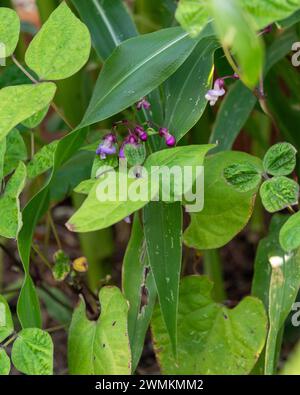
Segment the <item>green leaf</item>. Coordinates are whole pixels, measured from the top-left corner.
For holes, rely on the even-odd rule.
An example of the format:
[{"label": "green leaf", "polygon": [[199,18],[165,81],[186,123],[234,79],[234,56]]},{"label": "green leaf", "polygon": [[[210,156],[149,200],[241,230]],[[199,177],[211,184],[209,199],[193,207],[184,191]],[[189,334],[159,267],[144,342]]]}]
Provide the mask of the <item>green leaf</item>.
[{"label": "green leaf", "polygon": [[269,174],[275,176],[283,176],[291,174],[294,170],[296,166],[296,158],[297,150],[291,144],[287,143],[279,143],[272,146],[267,152],[264,158],[263,162],[264,170]]},{"label": "green leaf", "polygon": [[140,144],[136,146],[131,144],[126,144],[124,150],[125,156],[130,166],[142,165],[144,162],[146,158],[147,152],[146,154],[146,149],[145,144]]},{"label": "green leaf", "polygon": [[262,174],[259,168],[256,167],[252,164],[245,162],[246,163],[233,164],[229,166],[224,169],[224,176],[227,182],[237,190],[241,192],[248,192],[255,189],[259,186],[262,179]]},{"label": "green leaf", "polygon": [[48,106],[43,109],[30,117],[21,123],[24,125],[24,126],[30,129],[33,129],[37,127],[43,120],[47,114],[49,109],[49,106]]},{"label": "green leaf", "polygon": [[274,0],[270,1],[252,0],[239,0],[243,8],[251,14],[254,19],[256,24],[259,29],[261,29],[267,26],[276,21],[286,18],[294,12],[300,8],[300,0]]},{"label": "green leaf", "polygon": [[79,71],[85,64],[89,57],[91,45],[91,41],[89,32],[87,28],[72,12],[64,1],[54,11],[38,33],[31,42],[25,55],[25,60],[27,64],[41,79],[48,80],[59,80],[67,78]]},{"label": "green leaf", "polygon": [[0,7],[0,43],[5,46],[5,52],[1,51],[1,58],[6,57],[10,57],[14,52],[17,45],[19,39],[20,29],[20,20],[16,12],[10,8]]},{"label": "green leaf", "polygon": [[54,154],[54,163],[51,175],[44,186],[27,204],[22,213],[23,219],[23,226],[18,236],[18,249],[25,273],[24,282],[19,297],[17,308],[18,317],[22,327],[41,327],[41,315],[39,301],[34,285],[30,276],[30,255],[33,236],[35,228],[40,218],[46,213],[50,203],[50,194],[52,183],[56,181],[55,177],[60,167],[66,163],[80,148],[84,143],[87,132],[87,128],[81,130],[77,130],[69,134],[60,140]]},{"label": "green leaf", "polygon": [[252,294],[263,301],[269,316],[269,328],[265,353],[264,364],[265,374],[274,374],[276,367],[276,350],[280,336],[280,332],[296,298],[300,284],[300,253],[297,251],[287,254],[281,248],[279,242],[279,232],[288,217],[280,215],[275,215],[272,220],[269,232],[268,237],[262,240],[259,244],[255,261],[255,272],[252,289]]},{"label": "green leaf", "polygon": [[14,326],[9,306],[6,300],[3,296],[0,295],[0,343],[2,343],[6,338],[12,334],[14,330]]},{"label": "green leaf", "polygon": [[52,270],[53,276],[56,281],[62,281],[67,277],[70,272],[71,268],[71,264],[69,256],[64,253],[64,251],[60,250],[54,254],[54,266]]},{"label": "green leaf", "polygon": [[18,336],[13,345],[11,355],[13,364],[17,370],[28,375],[53,375],[53,345],[51,337],[47,332],[37,328],[30,328],[28,329],[24,329],[18,333]]},{"label": "green leaf", "polygon": [[211,296],[213,285],[206,277],[194,276],[184,277],[181,283],[179,299],[178,330],[178,356],[176,361],[172,354],[171,347],[165,326],[158,308],[155,309],[152,324],[152,330],[154,339],[155,349],[163,374],[187,374],[238,375],[250,373],[262,350],[265,342],[267,326],[267,320],[263,304],[258,299],[251,297],[246,298],[231,310],[214,302]]},{"label": "green leaf", "polygon": [[80,0],[72,0],[72,2],[78,11],[80,16],[89,29],[92,37],[93,45],[99,57],[103,60],[110,56],[114,49],[121,44],[121,42],[138,34],[137,30],[126,6],[121,0],[91,0],[87,2]]},{"label": "green leaf", "polygon": [[7,238],[16,238],[22,226],[22,214],[21,216],[19,197],[25,185],[26,177],[26,167],[23,162],[20,162],[15,172],[10,179],[6,187],[4,194],[0,198],[0,212],[5,213],[2,217],[0,224],[0,235]]},{"label": "green leaf", "polygon": [[57,140],[47,145],[43,146],[41,150],[37,152],[27,166],[28,176],[28,177],[32,179],[45,172],[51,168],[52,166],[53,168],[54,160],[54,154],[56,150],[59,141]]},{"label": "green leaf", "polygon": [[9,375],[11,368],[11,364],[10,359],[5,350],[1,348],[0,349],[0,376],[3,375]]},{"label": "green leaf", "polygon": [[[192,40],[180,27],[166,29],[130,39],[120,45],[106,61],[98,79],[91,101],[80,127],[95,123],[105,119],[125,109],[139,100],[152,91],[174,73],[188,57],[197,44],[197,40]],[[210,35],[212,31],[208,30],[203,33],[203,37]]]},{"label": "green leaf", "polygon": [[74,192],[81,194],[87,195],[89,194],[96,183],[98,181],[95,179],[88,179],[90,180],[85,180],[80,183],[74,190]]},{"label": "green leaf", "polygon": [[56,91],[56,87],[54,83],[47,82],[39,84],[31,85],[23,85],[7,87],[0,90],[0,113],[2,114],[0,122],[0,140],[4,138],[14,127],[47,106],[52,100]]},{"label": "green leaf", "polygon": [[214,151],[217,152],[225,151],[231,149],[234,142],[253,110],[257,101],[257,99],[251,90],[250,90],[240,81],[238,81],[232,85],[226,95],[217,114],[216,120],[210,138],[210,142],[217,144],[217,146]]},{"label": "green leaf", "polygon": [[20,133],[17,129],[13,129],[6,137],[6,148],[4,166],[4,176],[6,176],[16,169],[20,161],[26,161],[28,156],[27,152],[27,148],[25,143]]},{"label": "green leaf", "polygon": [[182,229],[183,221],[182,208],[180,202],[172,204],[166,204],[162,202],[152,202],[144,208],[143,218],[145,237],[149,262],[156,286],[161,310],[164,321],[170,338],[174,355],[176,355],[177,343],[177,325],[178,303],[179,285],[181,269],[182,255]]},{"label": "green leaf", "polygon": [[279,176],[266,181],[263,183],[260,189],[260,195],[265,209],[271,213],[282,210],[290,206],[292,206],[298,203],[299,189],[299,185],[293,180],[283,176]]},{"label": "green leaf", "polygon": [[204,161],[205,175],[205,195],[204,208],[202,212],[191,214],[191,223],[184,234],[184,241],[190,247],[201,249],[210,249],[222,247],[235,237],[247,224],[251,216],[258,187],[251,191],[242,193],[236,190],[225,181],[224,174],[224,169],[234,163],[238,164],[248,162],[257,168],[262,170],[262,165],[260,160],[243,152],[223,152],[209,157]]},{"label": "green leaf", "polygon": [[291,216],[285,223],[280,231],[279,238],[281,247],[287,252],[289,252],[299,248],[300,246],[300,212],[297,212],[297,213]]},{"label": "green leaf", "polygon": [[297,375],[297,377],[300,373],[300,343],[298,342],[288,357],[288,359],[285,363],[280,373],[282,375]]},{"label": "green leaf", "polygon": [[[213,145],[190,146],[173,148],[160,151],[149,156],[146,161],[145,166],[149,173],[149,177],[129,178],[127,174],[116,172],[107,172],[97,182],[93,187],[84,203],[68,222],[67,226],[70,231],[81,232],[88,232],[105,228],[120,221],[146,205],[158,192],[159,185],[155,183],[151,186],[151,177],[155,178],[159,173],[159,166],[166,166],[170,168],[174,166],[202,166],[205,154]],[[129,199],[127,191],[138,191],[138,195],[136,199]],[[101,187],[102,195],[104,191],[107,198],[100,202],[97,197],[99,190]],[[152,165],[156,168],[151,169]]]},{"label": "green leaf", "polygon": [[85,305],[82,299],[79,305],[74,312],[69,332],[68,349],[68,359],[69,371],[71,375],[127,375],[131,373],[131,358],[127,328],[127,322],[128,306],[127,302],[117,287],[103,287],[100,291],[99,298],[101,305],[101,314],[98,321],[89,321],[86,316]]},{"label": "green leaf", "polygon": [[109,166],[113,168],[114,168],[118,167],[119,163],[119,161],[118,156],[114,155],[107,156],[105,159],[102,159],[97,155],[94,160],[92,167],[91,176],[91,178],[95,178],[98,176],[99,176],[100,171],[99,169],[104,166]]},{"label": "green leaf", "polygon": [[206,38],[201,40],[192,53],[179,69],[165,82],[165,111],[164,126],[168,128],[178,141],[196,124],[201,117],[207,105],[207,101],[204,96],[211,87],[213,75],[213,69],[214,53],[218,45],[215,39],[211,38]]},{"label": "green leaf", "polygon": [[216,32],[220,39],[225,50],[231,49],[237,60],[240,67],[239,72],[239,76],[248,88],[254,88],[260,77],[263,69],[264,57],[264,51],[261,38],[257,35],[253,21],[242,9],[237,0],[211,0],[212,14],[214,18],[214,24]]},{"label": "green leaf", "polygon": [[128,324],[128,331],[132,356],[132,373],[134,373],[141,357],[145,342],[145,338],[152,315],[157,293],[152,273],[150,268],[146,251],[146,247],[143,230],[138,213],[135,213],[134,220],[130,240],[128,244],[124,258],[122,270],[122,286],[125,298],[129,301]]},{"label": "green leaf", "polygon": [[205,0],[180,0],[176,13],[176,19],[184,29],[188,31],[191,36],[194,37],[200,33],[211,18],[210,14],[209,3]]}]

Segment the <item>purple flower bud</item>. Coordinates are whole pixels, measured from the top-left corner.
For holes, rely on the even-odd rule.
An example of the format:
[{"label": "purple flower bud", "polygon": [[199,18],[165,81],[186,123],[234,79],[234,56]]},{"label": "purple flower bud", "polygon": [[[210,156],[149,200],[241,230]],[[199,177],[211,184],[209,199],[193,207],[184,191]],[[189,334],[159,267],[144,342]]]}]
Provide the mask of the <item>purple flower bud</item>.
[{"label": "purple flower bud", "polygon": [[176,139],[173,135],[169,134],[168,137],[165,138],[165,139],[167,146],[172,147],[174,147],[176,144]]},{"label": "purple flower bud", "polygon": [[224,88],[225,83],[223,78],[220,78],[215,81],[213,89],[209,90],[205,96],[206,100],[208,100],[209,101],[211,106],[214,106],[220,97],[224,96],[226,92]]},{"label": "purple flower bud", "polygon": [[100,156],[101,159],[105,159],[107,155],[112,155],[116,153],[116,149],[115,145],[116,141],[116,136],[110,133],[104,137],[102,141],[99,145],[96,151],[96,154]]},{"label": "purple flower bud", "polygon": [[150,109],[151,105],[144,97],[143,99],[141,99],[138,103],[137,101],[136,108],[139,111],[143,109],[148,110]]},{"label": "purple flower bud", "polygon": [[140,126],[136,126],[135,130],[134,130],[137,135],[140,139],[140,140],[144,142],[147,141],[148,137],[148,135],[146,131]]},{"label": "purple flower bud", "polygon": [[176,138],[171,134],[170,134],[168,129],[166,128],[160,128],[159,131],[159,135],[165,139],[167,146],[172,147],[176,145]]}]

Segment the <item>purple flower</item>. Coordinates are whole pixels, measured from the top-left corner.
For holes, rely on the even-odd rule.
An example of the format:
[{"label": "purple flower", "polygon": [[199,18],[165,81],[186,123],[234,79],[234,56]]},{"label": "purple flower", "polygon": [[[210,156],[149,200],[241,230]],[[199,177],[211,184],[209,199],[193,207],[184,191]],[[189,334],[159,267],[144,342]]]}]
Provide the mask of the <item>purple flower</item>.
[{"label": "purple flower", "polygon": [[141,99],[138,103],[137,101],[136,108],[139,111],[143,109],[148,110],[150,109],[151,105],[146,99],[147,98],[145,98]]},{"label": "purple flower", "polygon": [[105,159],[107,155],[112,155],[116,153],[116,145],[115,147],[116,140],[116,136],[110,133],[105,136],[104,137],[102,141],[99,145],[96,151],[96,154],[100,156],[101,159]]},{"label": "purple flower", "polygon": [[220,97],[224,96],[226,92],[224,88],[224,79],[222,78],[220,78],[215,81],[213,89],[209,90],[205,96],[206,100],[208,100],[209,101],[211,106],[214,106]]},{"label": "purple flower", "polygon": [[176,144],[176,138],[171,134],[167,128],[160,128],[159,131],[159,135],[165,139],[167,146],[172,147],[174,147]]},{"label": "purple flower", "polygon": [[135,135],[131,134],[128,136],[127,136],[123,142],[119,151],[119,158],[124,159],[125,159],[125,146],[129,144],[136,146],[137,146],[138,142],[138,138]]},{"label": "purple flower", "polygon": [[140,140],[144,142],[147,141],[148,137],[148,135],[146,131],[140,126],[139,125],[135,127],[134,131],[136,134],[140,139]]}]

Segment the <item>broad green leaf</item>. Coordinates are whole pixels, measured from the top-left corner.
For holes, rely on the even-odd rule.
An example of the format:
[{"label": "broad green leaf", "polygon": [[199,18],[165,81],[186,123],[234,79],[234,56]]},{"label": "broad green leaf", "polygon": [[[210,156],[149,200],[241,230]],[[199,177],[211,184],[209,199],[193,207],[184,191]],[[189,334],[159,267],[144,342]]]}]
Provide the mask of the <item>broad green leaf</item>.
[{"label": "broad green leaf", "polygon": [[85,64],[89,57],[91,45],[91,41],[89,32],[86,26],[75,16],[67,5],[64,0],[50,16],[41,29],[31,42],[25,55],[25,60],[27,64],[41,79],[48,80],[59,80],[67,78],[79,71]]},{"label": "broad green leaf", "polygon": [[[105,228],[120,221],[146,205],[152,199],[157,195],[159,187],[158,183],[150,183],[152,179],[159,175],[159,166],[166,166],[170,168],[174,166],[202,166],[206,152],[214,146],[208,145],[196,146],[196,145],[163,150],[148,156],[145,166],[148,176],[142,174],[137,178],[130,178],[125,172],[108,172],[103,175],[92,188],[86,200],[80,208],[70,219],[67,224],[68,230],[76,232],[88,232]],[[104,192],[106,199],[98,200],[99,192],[100,187],[102,197]],[[135,191],[137,195],[134,199],[130,199],[129,193]]]},{"label": "broad green leaf", "polygon": [[68,347],[68,359],[69,371],[71,375],[127,375],[131,373],[131,358],[127,328],[127,324],[128,304],[120,291],[117,287],[103,287],[100,291],[99,298],[101,306],[101,314],[98,321],[89,321],[86,316],[85,304],[82,299],[79,305],[74,312],[69,332]]},{"label": "broad green leaf", "polygon": [[50,335],[46,332],[37,328],[27,328],[18,333],[18,336],[13,345],[11,355],[13,364],[17,370],[28,375],[53,375],[53,343]]},{"label": "broad green leaf", "polygon": [[5,350],[1,348],[0,349],[0,376],[3,375],[9,375],[11,368],[11,364],[10,359]]},{"label": "broad green leaf", "polygon": [[291,174],[294,170],[296,166],[296,158],[297,150],[291,144],[287,143],[279,143],[272,146],[267,152],[264,158],[263,162],[264,170],[269,174],[275,176],[283,176]]},{"label": "broad green leaf", "polygon": [[297,212],[297,213],[291,216],[285,223],[280,231],[279,238],[281,247],[287,252],[289,252],[299,248],[300,246],[300,212]]},{"label": "broad green leaf", "polygon": [[296,298],[300,284],[300,255],[299,250],[288,254],[280,248],[279,239],[279,233],[282,226],[288,217],[280,215],[275,215],[272,220],[268,236],[260,242],[257,252],[255,263],[255,271],[252,289],[252,294],[262,300],[268,313],[269,319],[269,327],[266,347],[264,361],[264,368],[265,374],[274,374],[276,367],[276,349],[280,336],[280,332]]},{"label": "broad green leaf", "polygon": [[48,82],[32,85],[23,85],[7,87],[0,90],[0,113],[2,114],[0,122],[0,140],[4,138],[14,127],[34,114],[47,106],[53,99],[56,89],[55,84]]},{"label": "broad green leaf", "polygon": [[156,353],[163,374],[233,375],[249,374],[262,351],[265,342],[267,327],[267,318],[262,302],[255,298],[248,297],[241,301],[238,306],[231,310],[214,302],[211,296],[213,285],[206,277],[194,276],[188,276],[183,279],[180,286],[178,324],[178,358],[174,359],[165,326],[158,307],[155,310],[152,322],[152,329]]},{"label": "broad green leaf", "polygon": [[53,276],[56,281],[62,281],[68,276],[69,272],[70,274],[71,266],[70,258],[64,251],[60,250],[55,253],[53,258],[54,260],[54,266],[52,270]]},{"label": "broad green leaf", "polygon": [[21,216],[19,197],[25,185],[26,177],[26,167],[23,162],[20,162],[15,172],[10,179],[3,194],[0,198],[0,212],[4,214],[1,216],[0,227],[0,235],[7,238],[16,238],[22,226],[22,214]]},{"label": "broad green leaf", "polygon": [[143,214],[144,231],[147,248],[149,263],[155,282],[162,314],[171,342],[174,355],[177,353],[177,325],[178,303],[179,285],[181,269],[182,255],[182,231],[183,221],[182,208],[180,202],[172,204],[168,204],[161,202],[152,202],[145,207]]},{"label": "broad green leaf", "polygon": [[[9,8],[1,7],[0,10],[0,36],[1,50],[1,54],[0,58],[4,59],[3,58],[11,56],[15,50],[19,39],[20,29],[20,21],[19,17],[15,11]],[[4,46],[2,50],[2,45]]]},{"label": "broad green leaf", "polygon": [[89,29],[92,37],[93,45],[99,57],[104,60],[109,57],[113,50],[125,40],[135,36],[138,34],[133,21],[126,6],[121,0],[92,0],[88,1],[76,0],[72,0],[72,2],[78,11],[80,16]]},{"label": "broad green leaf", "polygon": [[176,18],[182,27],[189,32],[191,36],[197,36],[203,29],[208,22],[212,18],[210,13],[209,4],[207,0],[180,0],[176,13]]},{"label": "broad green leaf", "polygon": [[[255,22],[256,29],[261,29],[275,22],[288,17],[289,16],[300,8],[300,0],[274,0],[270,1],[254,0],[237,0],[237,4],[252,17]],[[209,19],[213,19],[214,16],[212,10],[209,9],[211,3],[215,0],[180,0],[176,16],[178,22],[182,25],[184,29],[190,32],[190,34],[195,35],[199,34]]]},{"label": "broad green leaf", "polygon": [[26,127],[30,129],[33,129],[37,127],[43,120],[47,114],[49,109],[49,106],[46,107],[30,117],[26,120],[21,123]]},{"label": "broad green leaf", "polygon": [[23,226],[18,237],[18,248],[20,257],[24,268],[25,276],[23,284],[18,301],[17,310],[18,317],[22,327],[41,327],[41,315],[39,302],[35,287],[30,276],[30,255],[33,236],[35,228],[40,218],[46,213],[50,203],[50,194],[52,182],[56,182],[55,178],[61,166],[65,164],[80,148],[84,143],[87,132],[87,128],[81,130],[77,130],[69,134],[60,140],[54,154],[54,163],[51,175],[44,186],[27,204],[22,213],[23,219]]},{"label": "broad green leaf", "polygon": [[3,296],[0,295],[0,343],[1,343],[9,336],[13,333],[14,327],[10,310],[9,306],[6,300]]},{"label": "broad green leaf", "polygon": [[296,11],[300,8],[300,0],[274,0],[270,1],[252,0],[239,0],[239,1],[243,8],[251,14],[258,28],[261,29],[271,24],[276,21],[286,18]]},{"label": "broad green leaf", "polygon": [[156,298],[157,293],[153,277],[148,260],[143,230],[138,213],[135,213],[134,220],[130,240],[128,244],[124,258],[122,269],[122,286],[125,298],[129,301],[128,324],[128,331],[132,356],[132,373],[134,373],[139,362],[144,346],[146,333],[148,329]]},{"label": "broad green leaf", "polygon": [[261,38],[257,35],[253,21],[241,8],[238,0],[211,0],[211,11],[214,18],[214,24],[216,32],[220,39],[225,50],[231,49],[240,67],[239,72],[240,77],[248,88],[254,88],[258,81],[263,70],[264,54],[263,44]]},{"label": "broad green leaf", "polygon": [[263,168],[260,160],[243,152],[232,152],[224,152],[213,155],[207,158],[204,163],[205,171],[205,193],[204,208],[202,212],[191,214],[191,223],[184,234],[184,241],[190,247],[201,249],[210,249],[222,247],[237,235],[247,224],[251,216],[258,188],[255,188],[251,191],[242,193],[236,190],[225,181],[224,174],[224,169],[234,163],[238,164],[247,162],[259,169]]},{"label": "broad green leaf", "polygon": [[79,185],[74,188],[74,192],[81,194],[88,195],[91,191],[94,185],[96,184],[97,180],[93,178],[93,179],[86,180],[82,181]]},{"label": "broad green leaf", "polygon": [[28,177],[32,179],[45,172],[51,168],[52,166],[53,168],[54,160],[54,154],[56,150],[59,141],[57,140],[49,144],[42,147],[40,151],[37,152],[27,166],[28,176]]},{"label": "broad green leaf", "polygon": [[227,182],[231,185],[237,190],[241,192],[248,192],[255,189],[260,185],[262,178],[262,174],[260,169],[249,163],[245,161],[245,163],[234,164],[229,166],[224,169],[224,176]]},{"label": "broad green leaf", "polygon": [[283,176],[278,176],[264,182],[260,189],[260,195],[265,209],[271,213],[282,210],[290,206],[292,206],[298,203],[299,189],[299,185],[293,180]]},{"label": "broad green leaf", "polygon": [[[187,58],[191,53],[197,44],[197,40],[192,40],[180,27],[166,29],[130,39],[121,44],[106,61],[97,81],[93,96],[83,120],[82,119],[81,126],[86,126],[103,120],[125,109],[139,100],[151,92],[175,72]],[[209,28],[203,33],[202,38],[211,34],[211,30]]]},{"label": "broad green leaf", "polygon": [[214,53],[218,44],[214,38],[206,38],[201,40],[192,53],[184,63],[165,83],[165,111],[164,126],[168,128],[178,141],[196,124],[201,117],[208,103],[204,96],[211,87],[213,75],[213,69]]},{"label": "broad green leaf", "polygon": [[4,166],[4,176],[6,176],[16,169],[20,161],[26,161],[28,156],[27,149],[26,145],[20,133],[17,129],[13,129],[6,137],[6,148]]},{"label": "broad green leaf", "polygon": [[300,21],[300,10],[299,10],[295,12],[288,17],[276,23],[280,26],[280,28],[284,29],[288,29],[290,27],[294,25]]},{"label": "broad green leaf", "polygon": [[300,343],[298,342],[288,357],[288,360],[285,362],[283,367],[280,372],[281,375],[297,375],[297,377],[300,373]]}]

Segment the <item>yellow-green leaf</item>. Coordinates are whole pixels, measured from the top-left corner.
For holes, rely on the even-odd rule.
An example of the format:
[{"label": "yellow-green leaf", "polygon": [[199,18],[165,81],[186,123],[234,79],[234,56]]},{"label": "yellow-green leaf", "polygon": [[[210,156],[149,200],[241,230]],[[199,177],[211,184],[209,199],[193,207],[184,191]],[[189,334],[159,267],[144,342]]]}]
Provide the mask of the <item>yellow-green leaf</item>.
[{"label": "yellow-green leaf", "polygon": [[16,12],[10,8],[0,7],[0,44],[4,46],[4,51],[1,51],[1,57],[8,57],[12,55],[17,45],[19,39],[20,29],[20,20]]},{"label": "yellow-green leaf", "polygon": [[23,121],[44,108],[51,102],[55,94],[56,88],[55,83],[40,83],[42,84],[12,86],[4,88],[0,90],[0,112],[1,116],[0,121],[0,141],[16,126]]},{"label": "yellow-green leaf", "polygon": [[25,56],[25,60],[27,64],[41,79],[54,80],[59,80],[67,78],[79,71],[85,64],[89,57],[91,46],[91,41],[90,34],[87,28],[72,12],[64,1],[52,14],[31,42]]}]

